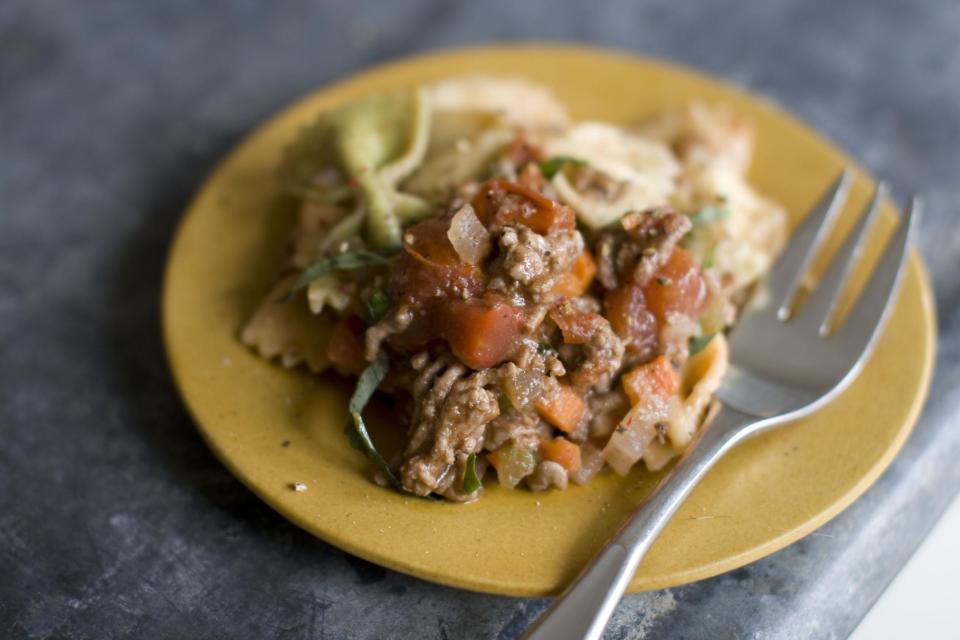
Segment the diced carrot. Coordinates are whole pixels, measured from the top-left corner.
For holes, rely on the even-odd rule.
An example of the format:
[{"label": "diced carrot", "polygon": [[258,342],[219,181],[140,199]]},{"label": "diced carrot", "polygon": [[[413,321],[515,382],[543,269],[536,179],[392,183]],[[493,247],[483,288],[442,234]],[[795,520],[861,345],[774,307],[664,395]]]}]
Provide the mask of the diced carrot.
[{"label": "diced carrot", "polygon": [[661,355],[650,362],[639,366],[623,376],[622,381],[623,387],[632,405],[635,405],[648,395],[654,395],[662,400],[678,393],[680,386],[680,379],[669,360]]},{"label": "diced carrot", "polygon": [[327,356],[341,375],[359,375],[367,366],[364,355],[364,331],[362,323],[357,316],[349,316],[339,320],[334,327],[327,349]]},{"label": "diced carrot", "polygon": [[586,404],[579,394],[570,387],[565,385],[560,385],[558,392],[552,398],[546,399],[540,398],[535,401],[535,408],[542,418],[552,425],[561,430],[568,433],[574,430],[578,424],[586,409]]},{"label": "diced carrot", "polygon": [[558,295],[566,297],[578,297],[587,291],[596,273],[596,264],[589,251],[584,250],[576,259],[570,271],[561,275],[556,282],[552,292]]},{"label": "diced carrot", "polygon": [[580,469],[582,465],[581,460],[581,450],[579,446],[561,437],[548,441],[541,441],[539,448],[541,459],[558,463],[568,471],[572,472]]},{"label": "diced carrot", "polygon": [[495,366],[507,358],[522,330],[524,319],[523,310],[498,300],[491,302],[474,300],[468,301],[450,301],[445,313],[446,323],[442,330],[452,352],[466,365],[477,370]]},{"label": "diced carrot", "polygon": [[495,469],[499,469],[502,463],[502,455],[503,446],[501,448],[488,452],[486,456],[487,460]]}]

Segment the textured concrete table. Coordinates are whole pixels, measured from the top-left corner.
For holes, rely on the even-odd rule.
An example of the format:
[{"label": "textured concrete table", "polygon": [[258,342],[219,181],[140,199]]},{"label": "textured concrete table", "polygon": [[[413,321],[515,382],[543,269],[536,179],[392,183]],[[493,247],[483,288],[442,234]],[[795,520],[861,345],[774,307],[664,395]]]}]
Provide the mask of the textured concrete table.
[{"label": "textured concrete table", "polygon": [[158,289],[167,246],[186,200],[221,154],[262,118],[315,86],[396,55],[467,42],[524,38],[584,40],[672,58],[736,81],[781,103],[847,148],[901,193],[916,187],[928,196],[923,246],[937,286],[941,340],[935,387],[921,423],[890,471],[851,509],[810,537],[767,559],[700,584],[628,597],[613,620],[609,638],[842,638],[850,631],[923,537],[960,484],[958,292],[960,172],[960,5],[951,0],[914,3],[766,1],[737,16],[716,2],[529,2],[396,2],[76,3],[5,0],[0,7],[0,585],[0,638],[514,638],[546,602],[487,596],[432,585],[367,564],[313,539],[282,519],[236,482],[205,448],[173,391],[158,335]]}]

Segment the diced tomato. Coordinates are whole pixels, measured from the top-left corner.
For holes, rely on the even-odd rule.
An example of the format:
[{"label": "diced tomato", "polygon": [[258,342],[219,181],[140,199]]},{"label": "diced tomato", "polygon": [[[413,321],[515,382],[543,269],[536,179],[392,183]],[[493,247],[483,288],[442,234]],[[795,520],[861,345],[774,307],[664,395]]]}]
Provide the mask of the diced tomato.
[{"label": "diced tomato", "polygon": [[444,320],[442,331],[453,353],[466,365],[476,370],[492,367],[506,360],[515,346],[522,329],[525,317],[522,310],[502,300],[474,300],[453,300],[449,301],[443,314]]},{"label": "diced tomato", "polygon": [[597,270],[596,264],[590,252],[585,249],[576,259],[570,271],[561,275],[556,282],[553,291],[557,295],[565,297],[576,297],[582,295],[586,292],[594,278]]},{"label": "diced tomato", "polygon": [[451,219],[447,217],[435,217],[423,221],[409,228],[404,234],[405,241],[404,246],[409,253],[417,255],[423,260],[440,265],[453,265],[461,262],[459,257],[448,237]]},{"label": "diced tomato", "polygon": [[333,329],[327,349],[328,358],[341,375],[358,375],[366,368],[367,364],[364,355],[365,348],[364,341],[364,328],[361,319],[356,316],[349,316],[339,320]]},{"label": "diced tomato", "polygon": [[648,307],[657,319],[661,321],[675,314],[686,316],[690,318],[697,318],[703,310],[707,297],[707,288],[696,262],[688,252],[681,248],[676,247],[666,262],[643,289]]},{"label": "diced tomato", "polygon": [[672,364],[665,356],[661,355],[650,362],[637,367],[622,377],[622,385],[632,405],[636,405],[643,399],[650,396],[663,400],[678,393],[680,388],[680,379]]},{"label": "diced tomato", "polygon": [[473,200],[472,205],[479,219],[487,226],[501,227],[515,223],[522,223],[537,233],[546,234],[555,229],[573,230],[575,226],[575,215],[572,209],[534,190],[511,181],[499,179],[483,183]]},{"label": "diced tomato", "polygon": [[504,154],[507,160],[516,166],[520,167],[532,162],[543,159],[543,154],[541,150],[530,143],[525,134],[521,131],[507,149]]},{"label": "diced tomato", "polygon": [[396,299],[423,306],[428,298],[443,297],[463,298],[465,292],[470,297],[483,289],[483,277],[478,269],[461,261],[449,240],[447,233],[451,221],[447,218],[433,218],[411,227],[404,235],[410,242],[404,242],[404,249],[391,270],[390,288]]},{"label": "diced tomato", "polygon": [[582,465],[580,447],[562,437],[559,437],[552,440],[546,440],[541,442],[539,446],[539,451],[540,455],[543,460],[555,462],[559,464],[569,472],[578,471]]},{"label": "diced tomato", "polygon": [[564,343],[569,344],[586,344],[596,332],[598,322],[603,321],[598,314],[581,312],[574,309],[569,302],[563,301],[550,311],[550,317],[561,330]]},{"label": "diced tomato", "polygon": [[542,192],[547,182],[542,173],[537,163],[533,162],[528,162],[521,171],[518,177],[518,182],[523,186],[536,191]]},{"label": "diced tomato", "polygon": [[643,357],[656,351],[658,343],[658,328],[656,319],[649,309],[642,288],[634,284],[628,283],[606,293],[604,299],[605,314],[615,333],[623,340],[626,347],[632,354]]},{"label": "diced tomato", "polygon": [[569,386],[561,385],[557,393],[552,398],[540,398],[535,401],[535,408],[543,419],[560,430],[568,433],[574,430],[577,426],[586,409],[586,404],[580,395]]}]

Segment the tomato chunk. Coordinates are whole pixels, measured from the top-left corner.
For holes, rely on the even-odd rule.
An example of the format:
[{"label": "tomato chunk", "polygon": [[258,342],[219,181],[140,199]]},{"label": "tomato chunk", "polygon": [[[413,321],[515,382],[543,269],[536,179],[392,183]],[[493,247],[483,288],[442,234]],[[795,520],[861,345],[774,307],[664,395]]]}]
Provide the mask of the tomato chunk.
[{"label": "tomato chunk", "polygon": [[449,218],[433,218],[413,226],[405,234],[404,251],[398,257],[391,271],[390,288],[396,299],[423,306],[428,298],[445,297],[463,298],[464,292],[469,296],[479,292],[483,285],[483,277],[478,269],[461,261],[447,235],[450,223]]},{"label": "tomato chunk", "polygon": [[404,234],[405,242],[405,249],[410,253],[420,256],[423,260],[440,265],[453,265],[459,263],[460,259],[448,237],[448,232],[450,228],[451,218],[447,217],[435,217],[423,221],[409,228]]},{"label": "tomato chunk", "polygon": [[550,317],[560,329],[564,343],[577,345],[588,343],[597,330],[598,324],[602,322],[602,318],[598,314],[578,311],[567,301],[562,301],[550,311]]},{"label": "tomato chunk", "polygon": [[511,181],[498,179],[483,183],[473,200],[472,205],[479,219],[487,226],[503,227],[510,224],[521,223],[540,234],[546,234],[555,229],[571,230],[575,229],[575,215],[572,209],[534,190]]},{"label": "tomato chunk", "polygon": [[359,375],[367,365],[364,355],[365,348],[364,341],[364,328],[359,316],[349,316],[339,320],[334,327],[327,349],[328,357],[340,375]]},{"label": "tomato chunk", "polygon": [[525,318],[522,310],[500,300],[484,301],[475,299],[466,301],[460,300],[453,300],[448,303],[444,316],[443,334],[455,356],[468,366],[476,370],[492,367],[506,360],[512,351],[521,332]]},{"label": "tomato chunk", "polygon": [[632,283],[628,283],[606,293],[604,299],[605,314],[615,333],[620,337],[631,354],[646,358],[655,353],[658,345],[658,328],[656,319],[648,307],[642,288]]},{"label": "tomato chunk", "polygon": [[684,249],[676,247],[667,261],[643,289],[647,306],[656,318],[662,321],[673,315],[681,315],[696,319],[705,307],[707,296],[706,284],[693,257]]}]

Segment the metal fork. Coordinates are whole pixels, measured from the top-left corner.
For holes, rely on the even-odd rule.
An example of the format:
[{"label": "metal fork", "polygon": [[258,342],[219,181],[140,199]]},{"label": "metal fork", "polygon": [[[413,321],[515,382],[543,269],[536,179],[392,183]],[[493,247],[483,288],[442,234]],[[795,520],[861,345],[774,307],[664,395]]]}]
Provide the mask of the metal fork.
[{"label": "metal fork", "polygon": [[730,335],[730,368],[717,392],[711,419],[673,469],[576,579],[528,629],[523,637],[529,640],[596,640],[601,634],[644,555],[686,497],[717,460],[738,443],[757,434],[813,413],[840,394],[860,372],[892,307],[903,271],[908,248],[922,206],[915,197],[842,326],[833,327],[837,298],[861,254],[869,231],[887,194],[886,185],[879,184],[870,203],[824,273],[816,287],[799,306],[795,305],[802,281],[846,201],[852,173],[845,171],[831,186],[793,236],[754,297],[754,301]]}]

